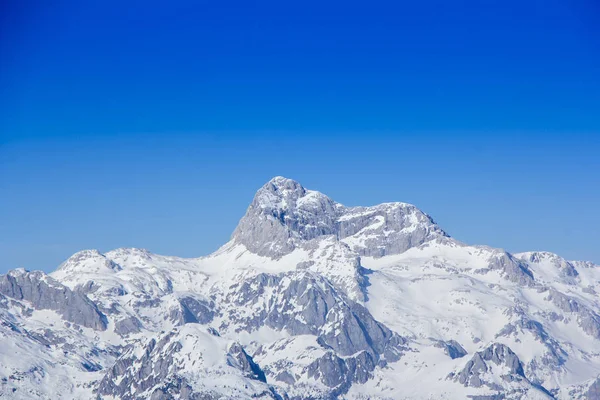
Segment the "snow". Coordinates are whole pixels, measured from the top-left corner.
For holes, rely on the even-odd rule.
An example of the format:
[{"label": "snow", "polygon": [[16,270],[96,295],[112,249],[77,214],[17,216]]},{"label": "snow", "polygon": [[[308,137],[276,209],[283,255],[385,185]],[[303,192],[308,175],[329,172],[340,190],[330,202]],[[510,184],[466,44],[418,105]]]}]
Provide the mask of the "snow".
[{"label": "snow", "polygon": [[[81,289],[108,315],[107,331],[96,331],[67,323],[57,312],[46,310],[27,311],[32,306],[23,301],[2,302],[0,311],[0,377],[8,381],[0,386],[0,398],[55,398],[64,393],[75,399],[89,399],[90,389],[102,377],[125,346],[134,345],[133,356],[141,357],[145,349],[139,345],[175,332],[173,340],[183,345],[175,360],[183,375],[197,387],[226,388],[242,397],[264,383],[251,382],[230,366],[227,352],[233,342],[239,342],[268,375],[269,383],[285,389],[288,393],[307,397],[327,389],[322,382],[307,376],[306,368],[329,351],[312,334],[295,335],[265,326],[244,330],[228,319],[232,316],[251,318],[284,303],[291,306],[289,313],[302,320],[300,303],[293,299],[284,299],[267,286],[256,304],[233,304],[227,296],[235,292],[235,288],[262,274],[281,277],[281,288],[306,274],[325,278],[324,290],[331,286],[342,294],[343,302],[349,299],[364,305],[377,321],[408,340],[408,349],[398,361],[376,368],[368,382],[352,385],[345,398],[452,399],[495,393],[487,388],[468,388],[447,377],[463,368],[473,354],[496,342],[509,346],[523,363],[528,377],[561,394],[558,398],[569,398],[569,387],[580,391],[600,374],[599,341],[581,328],[579,314],[562,311],[549,298],[550,288],[576,299],[579,304],[599,314],[600,269],[592,263],[569,261],[549,252],[528,252],[513,255],[533,272],[534,281],[530,286],[507,280],[502,271],[489,269],[491,260],[509,256],[505,251],[484,246],[470,246],[452,239],[431,241],[401,253],[382,257],[360,257],[353,249],[382,234],[384,238],[396,232],[386,231],[386,219],[381,212],[399,209],[406,223],[405,233],[420,228],[420,211],[408,203],[386,203],[378,206],[345,208],[332,201],[337,223],[368,217],[368,225],[352,236],[340,239],[330,235],[303,242],[278,259],[258,255],[232,240],[207,257],[187,258],[158,255],[142,249],[120,248],[104,253],[90,249],[76,253],[49,276],[70,288]],[[217,313],[211,323],[178,325],[169,316],[186,296],[214,304]],[[281,209],[294,206],[302,212],[331,199],[319,192],[307,190],[293,203],[267,190],[260,190],[255,200],[259,207]],[[115,332],[116,320],[133,316],[141,322],[141,331],[124,337]],[[455,340],[469,353],[463,358],[451,359],[436,342]],[[543,363],[552,349],[565,352],[564,363],[551,367]],[[499,376],[507,371],[495,365],[485,378],[506,386]],[[45,346],[38,338],[49,330],[63,341]],[[522,321],[534,321],[544,328],[543,335],[519,326]],[[293,386],[275,378],[285,370],[297,379]],[[340,333],[339,324],[335,321],[324,324],[321,330]],[[85,371],[82,363],[98,364],[104,371]],[[281,187],[291,182],[279,176],[270,182]],[[528,398],[543,398],[537,391],[528,392]],[[10,274],[25,274],[24,270],[14,270]],[[207,329],[214,328],[221,336],[216,336]]]}]

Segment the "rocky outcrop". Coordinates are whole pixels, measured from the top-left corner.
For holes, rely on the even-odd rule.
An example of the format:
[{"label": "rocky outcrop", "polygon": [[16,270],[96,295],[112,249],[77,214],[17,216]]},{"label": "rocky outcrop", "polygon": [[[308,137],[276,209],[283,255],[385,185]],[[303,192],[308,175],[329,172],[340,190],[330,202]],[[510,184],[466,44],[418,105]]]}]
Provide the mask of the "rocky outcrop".
[{"label": "rocky outcrop", "polygon": [[379,257],[402,253],[409,249],[434,240],[441,240],[447,238],[447,234],[434,222],[432,218],[411,204],[397,202],[395,203],[387,203],[370,207],[359,207],[345,208],[343,213],[338,220],[338,237],[350,245],[350,247],[362,256]]},{"label": "rocky outcrop", "polygon": [[398,254],[429,241],[447,236],[430,217],[412,205],[404,203],[389,203],[371,207],[345,207],[319,192],[307,190],[296,181],[281,177],[275,177],[260,189],[232,235],[234,241],[242,244],[251,251],[256,254],[273,258],[278,258],[294,250],[303,242],[322,236],[332,235],[348,244],[361,255],[377,257],[392,254]]},{"label": "rocky outcrop", "polygon": [[[533,384],[525,375],[523,365],[517,356],[508,346],[498,343],[494,343],[483,350],[476,353],[458,374],[450,374],[449,377],[467,387],[480,388],[484,387],[498,393],[490,394],[490,398],[525,399],[529,398],[552,399],[553,397],[545,388],[538,384]],[[480,396],[476,396],[473,398],[486,398]]]},{"label": "rocky outcrop", "polygon": [[437,341],[435,346],[443,349],[445,354],[452,359],[461,358],[465,356],[467,352],[457,341],[453,340],[449,340],[447,341]]},{"label": "rocky outcrop", "polygon": [[241,371],[243,371],[246,377],[264,382],[266,383],[266,379],[265,374],[260,367],[246,352],[242,345],[236,342],[229,347],[227,355],[228,357],[227,361],[229,365],[236,368]]},{"label": "rocky outcrop", "polygon": [[[318,337],[323,346],[331,348],[344,357],[366,351],[377,357],[384,354],[387,360],[398,360],[404,340],[382,324],[376,321],[365,307],[349,299],[337,290],[323,277],[306,272],[294,272],[279,275],[262,274],[231,287],[231,291],[226,296],[226,301],[234,304],[249,306],[255,305],[256,313],[251,315],[239,314],[235,306],[228,311],[227,320],[238,330],[254,331],[265,325],[277,330],[284,330],[293,335],[313,334]],[[229,325],[224,325],[221,329],[227,329]]]},{"label": "rocky outcrop", "polygon": [[506,381],[517,381],[526,380],[522,364],[519,359],[513,351],[507,346],[502,344],[494,343],[482,351],[475,353],[462,370],[454,377],[457,381],[465,386],[476,387],[480,387],[484,385],[489,386],[494,389],[502,389],[494,384],[485,381],[483,375],[489,371],[491,362],[497,366],[502,366],[506,368],[506,373],[502,378]]},{"label": "rocky outcrop", "polygon": [[496,270],[503,274],[506,279],[524,286],[530,286],[534,284],[534,277],[532,271],[528,268],[526,264],[522,262],[507,252],[496,252],[490,259],[490,263],[489,268],[492,270]]},{"label": "rocky outcrop", "polygon": [[214,309],[214,304],[196,298],[191,296],[186,296],[179,299],[177,305],[171,309],[169,317],[171,321],[172,321],[179,325],[190,323],[195,323],[206,324],[213,320],[214,314],[213,307]]},{"label": "rocky outcrop", "polygon": [[141,328],[142,328],[142,324],[139,319],[134,316],[128,316],[128,317],[121,319],[115,321],[115,325],[114,332],[122,336],[136,333],[140,332]]},{"label": "rocky outcrop", "polygon": [[123,400],[162,399],[181,399],[185,400],[230,398],[235,399],[257,398],[262,399],[274,399],[278,398],[274,390],[265,383],[264,374],[240,345],[235,343],[228,348],[226,341],[212,334],[197,324],[188,324],[170,332],[158,339],[152,339],[144,344],[139,344],[128,349],[107,372],[98,385],[96,392],[99,400],[109,396]]},{"label": "rocky outcrop", "polygon": [[233,234],[231,239],[243,244],[251,251],[257,254],[277,258],[294,250],[300,241],[306,241],[319,236],[336,234],[336,221],[341,211],[342,206],[320,193],[307,190],[295,181],[281,177],[276,177],[263,186],[256,194],[245,215],[240,221]]},{"label": "rocky outcrop", "polygon": [[598,377],[589,387],[587,391],[585,392],[584,397],[587,400],[600,400],[600,377]]},{"label": "rocky outcrop", "polygon": [[496,334],[496,338],[503,337],[509,337],[514,336],[517,340],[524,333],[528,333],[532,335],[535,340],[543,344],[547,350],[545,354],[537,359],[531,361],[527,367],[528,374],[530,374],[530,378],[535,376],[539,371],[548,369],[557,370],[565,363],[568,357],[568,353],[561,346],[558,341],[552,338],[541,323],[528,318],[522,315],[520,319],[506,325]]},{"label": "rocky outcrop", "polygon": [[518,257],[532,264],[540,264],[549,265],[557,269],[562,277],[567,278],[575,278],[579,276],[579,274],[573,262],[571,262],[553,253],[537,251],[538,252],[528,252],[517,254]]},{"label": "rocky outcrop", "polygon": [[28,301],[34,309],[43,310],[52,310],[57,312],[66,320],[96,330],[105,330],[107,325],[106,317],[99,311],[96,305],[83,294],[68,288],[40,271],[28,272],[24,270],[14,270],[0,277],[0,292],[6,296],[18,300]]},{"label": "rocky outcrop", "polygon": [[256,311],[249,315],[245,313],[241,314],[236,307],[231,308],[227,315],[228,324],[221,326],[221,330],[233,329],[253,332],[264,325],[276,330],[284,331],[294,336],[301,335],[316,335],[318,344],[325,350],[332,350],[313,362],[307,369],[308,377],[317,379],[331,389],[331,393],[342,393],[349,388],[352,383],[363,383],[372,373],[376,366],[384,366],[388,362],[397,361],[406,349],[406,340],[391,331],[384,325],[376,321],[365,307],[349,299],[335,289],[325,278],[306,272],[296,272],[278,275],[261,274],[232,287],[225,300],[229,303],[253,307]]},{"label": "rocky outcrop", "polygon": [[548,300],[561,310],[570,313],[575,314],[577,319],[578,324],[583,330],[583,331],[597,339],[600,339],[600,315],[579,302],[576,298],[566,295],[552,288],[549,291]]}]

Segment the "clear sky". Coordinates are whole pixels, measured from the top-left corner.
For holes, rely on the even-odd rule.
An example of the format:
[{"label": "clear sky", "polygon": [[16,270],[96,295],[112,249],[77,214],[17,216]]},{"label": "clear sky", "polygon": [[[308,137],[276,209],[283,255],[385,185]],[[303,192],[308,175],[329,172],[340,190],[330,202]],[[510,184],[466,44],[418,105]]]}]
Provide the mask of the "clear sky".
[{"label": "clear sky", "polygon": [[296,2],[2,1],[0,13],[0,273],[15,267],[50,271],[75,251],[90,248],[142,247],[161,254],[196,256],[207,254],[226,242],[257,188],[273,176],[283,174],[348,205],[370,205],[388,201],[407,201],[427,212],[452,236],[472,244],[486,244],[512,251],[549,250],[571,259],[600,260],[600,6],[596,0],[492,1]]}]

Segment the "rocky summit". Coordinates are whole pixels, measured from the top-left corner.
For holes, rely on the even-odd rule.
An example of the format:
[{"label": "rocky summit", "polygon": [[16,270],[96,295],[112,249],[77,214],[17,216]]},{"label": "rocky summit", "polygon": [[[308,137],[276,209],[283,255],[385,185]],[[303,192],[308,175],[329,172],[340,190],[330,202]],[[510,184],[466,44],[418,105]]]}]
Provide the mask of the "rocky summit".
[{"label": "rocky summit", "polygon": [[158,255],[142,249],[122,248],[103,253],[87,249],[72,256],[50,274],[17,269],[0,276],[0,398],[15,399],[331,399],[600,399],[600,266],[587,262],[566,260],[549,252],[510,253],[492,247],[467,245],[450,237],[432,218],[410,203],[388,203],[366,207],[347,207],[290,179],[277,176],[260,188],[228,242],[212,255],[191,259]]}]

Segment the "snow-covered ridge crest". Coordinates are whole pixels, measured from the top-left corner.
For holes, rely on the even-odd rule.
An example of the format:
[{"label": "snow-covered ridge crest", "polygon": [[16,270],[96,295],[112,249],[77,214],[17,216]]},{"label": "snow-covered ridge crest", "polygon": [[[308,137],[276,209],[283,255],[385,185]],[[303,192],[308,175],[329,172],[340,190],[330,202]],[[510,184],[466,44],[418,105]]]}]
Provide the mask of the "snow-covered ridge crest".
[{"label": "snow-covered ridge crest", "polygon": [[431,218],[416,207],[406,203],[386,203],[370,207],[347,207],[334,201],[320,192],[305,189],[299,182],[282,177],[275,177],[264,185],[256,194],[245,215],[239,223],[232,236],[232,240],[243,245],[256,254],[277,258],[289,253],[306,241],[319,237],[331,235],[347,244],[361,255],[380,257],[385,255],[402,253],[408,249],[432,240],[442,240],[448,236]]}]

